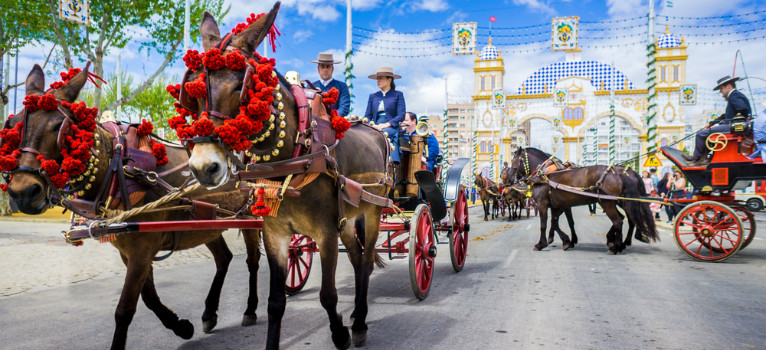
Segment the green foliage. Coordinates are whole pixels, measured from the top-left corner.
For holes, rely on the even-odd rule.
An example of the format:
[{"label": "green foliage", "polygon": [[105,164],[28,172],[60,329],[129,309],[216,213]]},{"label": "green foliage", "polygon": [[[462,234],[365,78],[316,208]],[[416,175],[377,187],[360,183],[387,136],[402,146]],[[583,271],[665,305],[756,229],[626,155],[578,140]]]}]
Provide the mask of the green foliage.
[{"label": "green foliage", "polygon": [[13,1],[4,1],[0,2],[0,58],[6,53],[43,38],[42,32],[49,24],[47,20],[43,16],[39,16],[39,12],[45,12],[44,2],[40,0],[15,0]]}]

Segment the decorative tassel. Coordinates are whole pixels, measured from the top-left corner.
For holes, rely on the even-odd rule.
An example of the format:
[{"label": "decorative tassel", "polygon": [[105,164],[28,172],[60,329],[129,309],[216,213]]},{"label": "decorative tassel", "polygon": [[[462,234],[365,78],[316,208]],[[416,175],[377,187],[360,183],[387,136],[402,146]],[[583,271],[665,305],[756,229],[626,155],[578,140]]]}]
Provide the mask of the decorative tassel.
[{"label": "decorative tassel", "polygon": [[100,243],[107,243],[115,240],[116,238],[116,234],[108,234],[106,235],[98,238],[98,239]]},{"label": "decorative tassel", "polygon": [[264,192],[265,192],[263,188],[258,188],[257,193],[256,202],[251,208],[252,213],[257,216],[266,216],[270,213],[271,209],[266,206],[264,200]]}]

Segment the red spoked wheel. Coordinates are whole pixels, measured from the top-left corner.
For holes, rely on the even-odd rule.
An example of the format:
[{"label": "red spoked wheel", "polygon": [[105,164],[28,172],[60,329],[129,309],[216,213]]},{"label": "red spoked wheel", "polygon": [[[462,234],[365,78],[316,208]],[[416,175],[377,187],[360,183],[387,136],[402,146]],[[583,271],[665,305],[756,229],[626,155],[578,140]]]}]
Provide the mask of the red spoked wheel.
[{"label": "red spoked wheel", "polygon": [[434,230],[430,210],[426,204],[421,204],[416,207],[410,222],[409,257],[410,276],[411,286],[416,297],[420,300],[424,300],[429,293],[432,280],[434,261],[436,254],[436,247],[434,237]]},{"label": "red spoked wheel", "polygon": [[746,236],[739,250],[741,250],[748,246],[751,243],[755,236],[756,228],[756,221],[754,215],[746,207],[742,206],[735,206],[731,208],[733,208],[738,214],[743,225],[743,231]]},{"label": "red spoked wheel", "polygon": [[739,215],[731,208],[723,204],[712,201],[701,201],[689,205],[680,212],[675,221],[675,240],[680,249],[686,254],[696,260],[705,261],[722,261],[732,257],[740,248],[743,241],[743,225]]},{"label": "red spoked wheel", "polygon": [[288,255],[287,278],[285,288],[287,295],[294,295],[301,291],[307,282],[311,269],[313,258],[313,254],[316,249],[316,243],[309,237],[305,235],[293,235],[290,243]]},{"label": "red spoked wheel", "polygon": [[449,239],[450,254],[453,268],[456,272],[460,272],[464,265],[466,258],[469,226],[467,198],[465,188],[460,187],[456,201],[452,205],[450,218],[452,231],[450,232]]}]

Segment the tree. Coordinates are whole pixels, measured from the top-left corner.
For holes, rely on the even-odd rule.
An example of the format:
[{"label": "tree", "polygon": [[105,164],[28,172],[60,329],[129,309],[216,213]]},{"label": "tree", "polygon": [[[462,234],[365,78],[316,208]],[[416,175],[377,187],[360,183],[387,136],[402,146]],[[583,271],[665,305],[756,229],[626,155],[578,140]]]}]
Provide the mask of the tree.
[{"label": "tree", "polygon": [[[110,102],[105,108],[101,108],[102,88],[96,88],[94,95],[95,106],[102,110],[112,110],[131,101],[143,91],[149,88],[166,67],[178,57],[180,52],[179,47],[183,40],[184,2],[175,0],[90,0],[90,26],[84,26],[58,19],[58,0],[39,0],[47,2],[47,18],[53,23],[48,32],[49,40],[60,44],[60,52],[65,62],[66,68],[74,67],[73,57],[91,61],[93,65],[93,74],[103,76],[103,58],[114,48],[124,49],[129,43],[137,43],[140,51],[161,55],[165,58],[161,65],[141,83],[136,85],[120,99]],[[228,11],[228,7],[224,9],[224,0],[193,0],[191,6],[191,25],[192,41],[198,41],[198,26],[205,10],[218,18],[222,18]]]},{"label": "tree", "polygon": [[[47,23],[41,16],[36,14],[42,9],[40,0],[16,0],[12,2],[3,2],[0,6],[0,67],[4,67],[4,60],[8,59],[7,54],[36,41],[43,40],[46,29]],[[12,86],[0,86],[0,108],[7,103],[7,94],[9,90],[22,84],[17,84]],[[0,84],[4,81],[3,72],[0,68]],[[3,121],[6,116],[2,116]]]}]

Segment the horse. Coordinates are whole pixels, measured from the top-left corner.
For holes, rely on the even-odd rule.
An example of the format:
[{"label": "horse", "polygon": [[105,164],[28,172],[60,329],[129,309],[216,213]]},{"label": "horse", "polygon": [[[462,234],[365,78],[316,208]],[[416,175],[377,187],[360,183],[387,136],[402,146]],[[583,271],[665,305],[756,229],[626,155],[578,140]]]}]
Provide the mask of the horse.
[{"label": "horse", "polygon": [[521,218],[522,211],[526,206],[526,188],[519,187],[511,178],[511,168],[506,167],[502,169],[500,176],[501,182],[504,187],[501,194],[508,206],[509,210],[509,221]]},{"label": "horse", "polygon": [[[188,320],[179,318],[175,313],[161,302],[156,290],[153,274],[152,261],[160,250],[182,250],[205,244],[214,257],[216,272],[205,303],[205,309],[202,315],[203,331],[210,332],[216,325],[220,295],[229,264],[233,256],[221,234],[222,229],[185,232],[154,232],[117,235],[111,243],[118,251],[127,269],[125,280],[115,314],[115,328],[111,349],[124,349],[129,326],[135,313],[139,295],[165,326],[183,339],[191,339],[195,329]],[[61,198],[59,190],[52,184],[51,174],[44,171],[38,156],[63,164],[61,139],[76,136],[70,134],[77,117],[70,108],[63,106],[63,102],[73,103],[89,77],[87,67],[61,87],[50,91],[57,101],[58,108],[51,110],[23,111],[6,122],[6,128],[24,123],[19,149],[18,167],[12,171],[12,178],[8,186],[8,193],[23,213],[34,215],[43,213]],[[76,178],[69,182],[68,187],[82,189],[79,199],[99,203],[98,194],[111,183],[107,173],[115,154],[115,137],[103,124],[98,124],[93,133],[92,162],[83,178]],[[255,324],[258,299],[256,285],[259,260],[259,232],[255,230],[242,230],[247,249],[250,292],[242,325]],[[174,187],[180,186],[187,180],[186,167],[188,157],[184,149],[167,145],[168,163],[157,168],[156,173],[161,175],[159,179]],[[237,211],[248,199],[230,184],[215,191],[202,190],[189,193],[188,198],[218,205],[224,210]],[[141,214],[133,217],[137,221],[193,220],[192,212],[175,210]],[[44,74],[39,65],[35,65],[26,79],[26,96],[41,96],[45,93]],[[142,199],[145,204],[161,197],[150,188]],[[167,205],[180,204],[176,201]]]},{"label": "horse", "polygon": [[[270,288],[268,302],[268,325],[266,349],[275,349],[279,347],[281,325],[286,306],[285,286],[289,244],[293,234],[305,234],[315,241],[321,257],[322,279],[319,295],[321,305],[328,314],[332,341],[337,348],[346,349],[353,343],[359,347],[366,341],[368,308],[367,299],[370,276],[376,266],[383,268],[382,259],[374,252],[380,229],[380,218],[384,204],[374,204],[363,198],[384,198],[391,205],[386,196],[391,186],[389,167],[389,144],[384,134],[365,123],[354,122],[336,143],[337,131],[322,115],[328,111],[321,105],[312,105],[308,129],[303,130],[300,108],[308,111],[303,90],[298,86],[292,86],[276,70],[265,78],[275,84],[270,107],[272,115],[263,120],[262,130],[243,134],[249,137],[240,158],[232,153],[232,144],[223,142],[222,135],[192,138],[193,145],[189,165],[193,175],[204,187],[215,188],[223,184],[231,172],[238,171],[239,178],[256,184],[269,180],[295,188],[282,197],[277,195],[278,210],[263,211],[263,240],[270,271]],[[244,91],[253,91],[248,82],[250,72],[265,68],[260,64],[237,70],[227,66],[216,69],[204,67],[207,97],[180,98],[185,107],[198,115],[207,114],[214,127],[219,128],[234,123],[232,116],[242,111],[243,102],[240,98]],[[220,50],[221,55],[241,55],[256,62],[267,62],[254,52],[271,30],[280,6],[278,1],[271,10],[248,25],[238,26],[239,32],[222,37],[217,23],[209,13],[205,13],[199,28],[205,52]],[[346,248],[355,273],[355,296],[351,334],[337,310],[338,295],[335,285],[335,274],[338,256],[338,235]],[[200,79],[203,69],[186,71],[184,82]],[[344,198],[360,192],[368,194],[352,206]],[[317,175],[310,181],[306,171]],[[300,177],[302,185],[291,184]]]},{"label": "horse", "polygon": [[[549,180],[570,187],[586,188],[591,191],[600,192],[631,197],[639,197],[641,193],[637,185],[635,172],[624,169],[616,170],[612,167],[596,166],[545,173],[545,159],[552,159],[546,154],[533,148],[516,150],[512,163],[519,169],[532,169],[529,153],[535,153],[534,157],[539,164],[534,172],[523,170],[513,176],[523,176],[533,184],[533,195],[540,211],[541,219],[541,239],[535,246],[535,250],[541,250],[549,244],[545,239],[547,208],[552,207],[552,230],[558,232],[563,242],[565,250],[571,247],[571,243],[566,235],[558,227],[558,217],[565,209],[571,209],[572,206],[600,202],[612,222],[612,226],[607,234],[609,254],[615,254],[622,251],[628,243],[621,241],[622,216],[616,209],[617,203],[625,209],[630,223],[634,223],[645,238],[654,240],[658,238],[651,213],[646,204],[628,200],[602,200],[570,192],[549,186]],[[522,164],[522,157],[526,164]]]},{"label": "horse", "polygon": [[[500,192],[497,184],[485,177],[480,173],[476,173],[474,184],[478,190],[482,203],[484,211],[484,221],[487,221],[490,214],[490,210],[491,208],[491,215],[492,219],[496,219],[499,204],[498,202],[499,192]],[[492,207],[490,208],[490,203]]]}]

